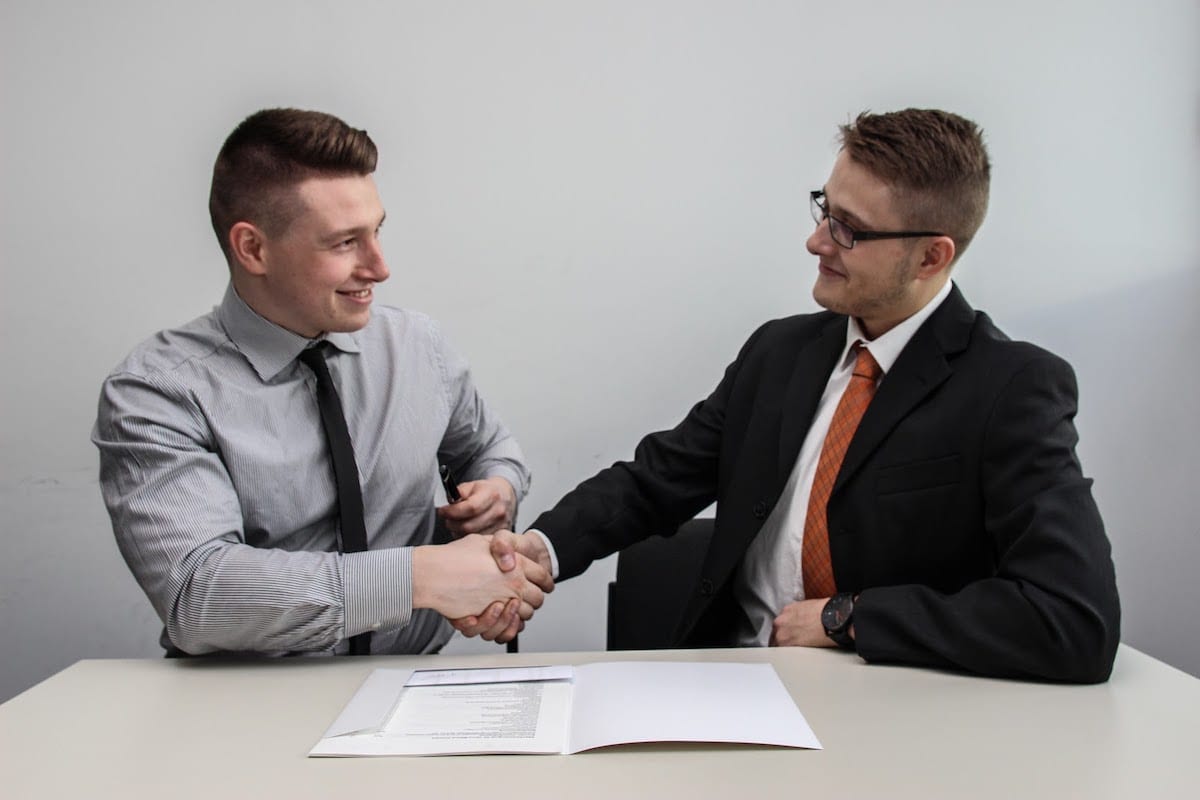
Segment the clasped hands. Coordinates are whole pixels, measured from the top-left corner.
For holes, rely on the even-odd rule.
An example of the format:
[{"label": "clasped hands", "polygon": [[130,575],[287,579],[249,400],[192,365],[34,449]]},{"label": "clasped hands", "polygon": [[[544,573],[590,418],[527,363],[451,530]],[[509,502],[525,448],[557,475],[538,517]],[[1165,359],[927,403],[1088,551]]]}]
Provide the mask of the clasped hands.
[{"label": "clasped hands", "polygon": [[523,629],[524,624],[543,603],[545,593],[552,591],[554,586],[549,569],[524,554],[520,540],[534,537],[521,537],[507,530],[488,535],[470,534],[447,544],[416,547],[413,552],[413,607],[434,609],[451,620],[456,628],[470,636],[479,635],[488,640],[509,641]]},{"label": "clasped hands", "polygon": [[437,508],[437,513],[457,540],[445,545],[417,547],[413,553],[413,608],[432,608],[451,620],[455,628],[467,635],[506,643],[516,636],[544,601],[544,595],[554,589],[549,556],[538,536],[517,536],[511,529],[517,500],[511,484],[501,477],[459,484],[460,501]]}]

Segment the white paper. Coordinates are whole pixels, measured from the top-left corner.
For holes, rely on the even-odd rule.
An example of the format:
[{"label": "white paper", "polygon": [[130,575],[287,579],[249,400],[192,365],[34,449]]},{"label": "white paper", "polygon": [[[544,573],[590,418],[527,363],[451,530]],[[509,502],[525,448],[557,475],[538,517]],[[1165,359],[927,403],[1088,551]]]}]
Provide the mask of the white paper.
[{"label": "white paper", "polygon": [[769,663],[647,662],[602,662],[578,667],[543,667],[496,670],[446,670],[417,675],[401,670],[375,670],[313,751],[310,756],[415,755],[483,753],[568,753],[625,743],[667,741],[748,743],[820,749],[820,744]]},{"label": "white paper", "polygon": [[661,662],[601,662],[577,667],[573,699],[573,718],[568,749],[569,753],[616,744],[659,741],[732,742],[820,749],[821,745],[770,664],[759,663]]},{"label": "white paper", "polygon": [[396,709],[380,734],[405,752],[411,754],[492,753],[561,753],[569,714],[571,685],[564,681],[484,683],[406,687]]},{"label": "white paper", "polygon": [[415,670],[405,685],[410,687],[419,686],[513,682],[563,680],[572,680],[573,670],[568,666],[538,666],[515,668],[486,668],[443,670]]},{"label": "white paper", "polygon": [[403,687],[411,674],[411,670],[377,669],[372,672],[325,734],[326,739],[356,733],[371,733],[380,729],[390,715],[398,697],[397,687]]}]

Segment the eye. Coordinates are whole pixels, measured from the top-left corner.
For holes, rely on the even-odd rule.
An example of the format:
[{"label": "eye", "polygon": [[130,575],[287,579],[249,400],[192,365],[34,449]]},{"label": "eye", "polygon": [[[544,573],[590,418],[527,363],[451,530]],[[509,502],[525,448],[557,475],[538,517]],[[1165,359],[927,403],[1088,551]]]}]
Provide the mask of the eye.
[{"label": "eye", "polygon": [[334,249],[339,250],[346,250],[352,248],[355,244],[357,240],[353,237],[348,238],[338,242],[334,245]]}]

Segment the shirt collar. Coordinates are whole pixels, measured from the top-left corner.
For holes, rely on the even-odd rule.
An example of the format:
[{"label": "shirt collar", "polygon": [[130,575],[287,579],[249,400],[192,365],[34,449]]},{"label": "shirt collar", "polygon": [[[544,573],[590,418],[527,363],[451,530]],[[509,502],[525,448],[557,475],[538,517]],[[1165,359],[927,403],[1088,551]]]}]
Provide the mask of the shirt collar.
[{"label": "shirt collar", "polygon": [[938,293],[917,312],[885,333],[870,341],[855,317],[850,317],[847,326],[846,342],[841,359],[838,363],[844,366],[850,358],[851,349],[855,342],[862,341],[880,367],[883,375],[889,371],[915,333],[949,295],[952,288],[953,280],[947,280]]},{"label": "shirt collar", "polygon": [[310,340],[273,323],[256,313],[238,294],[230,281],[223,298],[215,312],[220,324],[236,348],[245,356],[262,380],[270,381],[297,358],[302,351],[317,341],[326,340],[343,352],[358,353],[361,349],[353,333],[335,332]]}]

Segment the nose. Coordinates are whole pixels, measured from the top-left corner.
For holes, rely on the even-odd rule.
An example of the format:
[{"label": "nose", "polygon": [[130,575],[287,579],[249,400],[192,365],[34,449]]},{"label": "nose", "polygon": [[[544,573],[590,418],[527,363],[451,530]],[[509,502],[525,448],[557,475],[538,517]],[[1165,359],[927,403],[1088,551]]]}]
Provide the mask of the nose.
[{"label": "nose", "polygon": [[367,277],[376,282],[382,282],[390,278],[390,271],[384,258],[379,238],[373,237],[365,249],[361,266],[362,273]]},{"label": "nose", "polygon": [[806,248],[809,253],[813,255],[819,255],[831,253],[836,249],[836,245],[833,240],[829,231],[829,221],[826,219],[816,225],[814,232],[806,239]]}]

